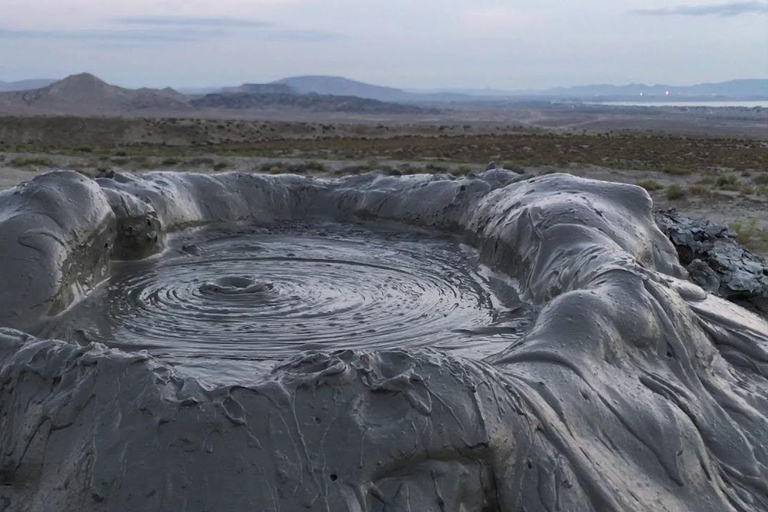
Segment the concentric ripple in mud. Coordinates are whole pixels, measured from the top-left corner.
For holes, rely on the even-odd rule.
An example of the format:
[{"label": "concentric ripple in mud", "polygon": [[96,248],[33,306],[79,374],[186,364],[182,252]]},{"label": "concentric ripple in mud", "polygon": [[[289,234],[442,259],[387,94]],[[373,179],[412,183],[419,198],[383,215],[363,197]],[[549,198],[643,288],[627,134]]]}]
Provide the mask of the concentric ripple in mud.
[{"label": "concentric ripple in mud", "polygon": [[396,347],[432,346],[479,357],[499,350],[498,342],[508,343],[530,319],[530,312],[521,306],[512,287],[481,273],[475,252],[451,239],[396,227],[391,229],[335,224],[270,228],[209,229],[178,238],[166,254],[152,261],[119,263],[110,280],[85,301],[73,308],[54,327],[54,334],[86,341],[99,341],[129,349],[146,349],[167,361],[221,381],[223,376],[263,370],[301,350],[349,348],[376,349]]}]

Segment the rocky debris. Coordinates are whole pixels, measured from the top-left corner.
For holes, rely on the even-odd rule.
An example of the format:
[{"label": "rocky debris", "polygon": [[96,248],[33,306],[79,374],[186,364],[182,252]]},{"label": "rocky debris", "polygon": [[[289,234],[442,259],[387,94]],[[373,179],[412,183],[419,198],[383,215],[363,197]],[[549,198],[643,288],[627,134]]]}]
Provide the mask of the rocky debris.
[{"label": "rocky debris", "polygon": [[768,261],[754,254],[739,244],[735,239],[735,234],[727,227],[705,219],[694,219],[683,216],[673,208],[655,212],[656,223],[672,242],[677,250],[682,264],[688,269],[691,281],[708,291],[762,314],[768,314]]}]

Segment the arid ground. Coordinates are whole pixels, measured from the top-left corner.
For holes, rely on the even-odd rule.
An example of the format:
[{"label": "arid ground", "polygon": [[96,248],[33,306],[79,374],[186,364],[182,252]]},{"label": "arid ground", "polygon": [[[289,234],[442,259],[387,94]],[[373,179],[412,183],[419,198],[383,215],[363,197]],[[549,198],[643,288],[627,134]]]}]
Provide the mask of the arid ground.
[{"label": "arid ground", "polygon": [[651,193],[657,207],[674,207],[686,214],[722,222],[737,232],[740,240],[758,253],[768,254],[768,111],[757,109],[697,109],[687,113],[679,109],[644,109],[633,117],[629,108],[585,110],[570,114],[558,106],[558,110],[535,108],[505,124],[502,109],[494,120],[466,114],[463,122],[414,119],[363,121],[354,118],[299,121],[227,119],[12,117],[0,118],[0,188],[6,188],[51,169],[74,169],[92,177],[107,171],[144,172],[154,170],[211,172],[226,171],[336,175],[377,170],[394,173],[439,172],[461,175],[484,170],[490,161],[514,171],[536,174],[562,172],[599,179],[639,184]]}]

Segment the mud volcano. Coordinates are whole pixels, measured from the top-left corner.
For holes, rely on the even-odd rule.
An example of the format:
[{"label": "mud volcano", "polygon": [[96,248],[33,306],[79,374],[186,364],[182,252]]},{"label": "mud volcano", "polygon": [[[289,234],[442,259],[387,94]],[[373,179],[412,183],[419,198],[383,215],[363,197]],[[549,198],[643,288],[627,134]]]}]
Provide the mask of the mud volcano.
[{"label": "mud volcano", "polygon": [[558,175],[526,179],[498,170],[471,177],[369,175],[332,180],[288,176],[167,174],[119,175],[94,181],[66,171],[45,175],[0,194],[0,238],[4,259],[0,272],[0,465],[3,477],[0,501],[8,511],[130,511],[475,511],[756,511],[768,509],[768,325],[758,317],[687,282],[673,247],[654,225],[649,197],[641,188]]},{"label": "mud volcano", "polygon": [[279,362],[306,350],[414,348],[432,347],[478,358],[492,354],[521,337],[524,327],[530,324],[531,310],[519,301],[514,287],[479,264],[478,252],[451,237],[396,224],[387,227],[372,223],[304,222],[282,222],[260,228],[254,224],[200,229],[170,240],[164,254],[137,262],[113,262],[111,276],[84,299],[51,322],[44,336],[86,343],[96,341],[127,350],[146,349],[163,362],[216,383],[243,383],[255,380]]}]

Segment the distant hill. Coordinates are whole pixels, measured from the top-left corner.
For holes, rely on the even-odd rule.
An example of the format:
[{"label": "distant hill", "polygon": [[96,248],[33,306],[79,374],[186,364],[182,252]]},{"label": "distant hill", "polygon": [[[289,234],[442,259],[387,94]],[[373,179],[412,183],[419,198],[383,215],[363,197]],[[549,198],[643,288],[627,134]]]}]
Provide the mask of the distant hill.
[{"label": "distant hill", "polygon": [[45,83],[39,88],[0,92],[0,114],[22,115],[187,116],[203,111],[206,116],[227,115],[256,114],[260,111],[355,113],[360,114],[420,114],[437,112],[430,104],[503,102],[569,100],[577,101],[644,100],[768,100],[768,79],[751,79],[683,86],[632,84],[619,86],[604,84],[559,88],[537,91],[506,91],[495,89],[424,91],[416,92],[369,84],[340,77],[320,76],[305,76],[288,78],[272,83],[253,83],[220,89],[211,93],[188,96],[171,89],[130,89],[111,85],[88,73],[81,73],[59,81],[37,80],[0,84],[0,88],[23,88]]},{"label": "distant hill", "polygon": [[80,115],[103,114],[118,114],[150,109],[161,110],[172,110],[187,107],[187,98],[172,89],[127,89],[111,85],[90,74],[74,75],[41,88],[32,90],[0,93],[0,109],[6,112],[24,114],[69,114]]},{"label": "distant hill", "polygon": [[415,114],[435,111],[426,108],[346,95],[303,94],[296,91],[289,85],[280,83],[266,84],[247,84],[200,96],[186,96],[172,89],[129,89],[111,85],[88,73],[81,73],[37,89],[0,93],[0,114],[25,115],[73,115],[77,116],[98,115],[118,116],[123,115],[149,115],[160,116],[189,115],[204,109],[206,115],[216,115],[216,111],[229,115],[243,111],[273,110],[375,114]]},{"label": "distant hill", "polygon": [[0,81],[0,92],[22,91],[36,89],[44,87],[56,81],[53,79],[30,79],[26,80],[11,82]]},{"label": "distant hill", "polygon": [[768,79],[746,79],[715,83],[708,83],[686,86],[633,84],[623,85],[599,84],[538,90],[462,89],[406,90],[369,84],[340,77],[324,76],[300,76],[281,80],[275,83],[288,85],[292,89],[301,93],[314,93],[330,95],[348,95],[379,100],[412,103],[447,102],[469,102],[478,100],[543,98],[604,99],[617,99],[645,97],[650,99],[666,98],[669,91],[670,99],[688,98],[693,99],[728,99],[763,100],[768,99]]},{"label": "distant hill", "polygon": [[467,101],[472,99],[470,95],[451,92],[417,93],[395,88],[375,85],[335,76],[297,76],[283,79],[273,83],[286,85],[300,94],[314,93],[324,95],[351,96],[387,102],[412,103],[438,103]]},{"label": "distant hill", "polygon": [[630,97],[635,98],[639,96],[666,97],[668,92],[670,96],[677,98],[697,98],[716,97],[732,99],[768,99],[768,79],[743,79],[717,83],[706,83],[687,86],[632,84],[620,86],[604,84],[549,89],[544,91],[527,91],[526,94],[549,96],[582,98],[605,97]]},{"label": "distant hill", "polygon": [[[248,83],[232,87],[181,89],[186,95],[195,96],[220,93],[277,94],[312,94],[354,97],[399,103],[462,103],[482,101],[509,100],[513,101],[542,98],[549,99],[605,100],[616,99],[640,100],[677,99],[702,100],[707,99],[768,100],[768,79],[744,79],[684,86],[675,86],[663,84],[651,85],[634,83],[625,85],[597,84],[536,90],[506,90],[495,88],[477,88],[401,89],[376,85],[337,76],[308,75],[285,78],[271,83]],[[0,93],[41,89],[56,82],[48,79],[36,79],[16,82],[0,82]],[[146,103],[163,105],[168,98],[144,99]],[[139,89],[146,96],[162,92],[155,89]],[[85,74],[80,76],[82,81],[95,80],[101,82],[94,76]],[[179,94],[176,98],[183,102],[187,101]],[[112,86],[108,86],[123,91],[132,91]],[[112,91],[113,96],[122,96]]]},{"label": "distant hill", "polygon": [[468,96],[473,100],[491,100],[564,99],[593,100],[597,99],[658,100],[662,99],[677,100],[685,99],[690,100],[720,99],[735,100],[768,100],[768,79],[742,79],[716,83],[706,83],[687,86],[675,86],[662,84],[652,85],[631,83],[626,85],[596,84],[535,90],[470,89],[454,88],[430,89],[409,89],[409,92],[420,95],[457,94]]},{"label": "distant hill", "polygon": [[690,93],[701,94],[707,94],[740,97],[752,97],[764,99],[768,99],[768,79],[745,79],[741,80],[735,80],[718,83],[705,83],[690,87]]},{"label": "distant hill", "polygon": [[418,114],[432,111],[418,106],[401,104],[351,96],[308,94],[298,94],[293,92],[271,93],[258,93],[237,92],[233,93],[213,93],[190,101],[191,105],[196,108],[238,110],[259,110],[266,109],[293,110],[319,112],[354,113],[381,114]]},{"label": "distant hill", "polygon": [[282,79],[276,82],[288,86],[295,91],[301,94],[314,93],[324,95],[352,96],[383,101],[410,101],[413,95],[400,89],[369,84],[341,77],[331,76],[299,76]]},{"label": "distant hill", "polygon": [[298,92],[288,85],[281,83],[270,83],[266,84],[245,84],[235,87],[228,87],[215,92],[228,93],[238,93],[261,94],[298,94]]}]

